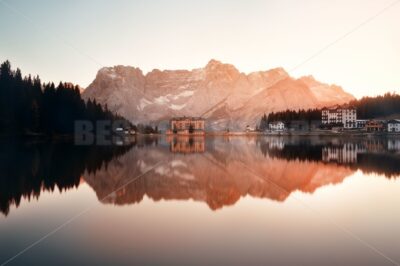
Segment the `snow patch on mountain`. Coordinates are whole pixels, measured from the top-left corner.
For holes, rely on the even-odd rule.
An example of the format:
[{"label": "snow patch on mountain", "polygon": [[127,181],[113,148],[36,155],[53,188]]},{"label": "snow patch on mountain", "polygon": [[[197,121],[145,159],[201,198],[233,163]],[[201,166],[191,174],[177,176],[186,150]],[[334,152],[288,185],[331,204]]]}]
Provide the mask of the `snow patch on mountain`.
[{"label": "snow patch on mountain", "polygon": [[194,91],[190,90],[185,90],[178,94],[173,96],[172,98],[175,100],[176,100],[182,97],[188,97],[193,95],[194,93]]},{"label": "snow patch on mountain", "polygon": [[175,160],[171,161],[171,166],[174,167],[179,167],[179,166],[183,167],[187,167],[186,163],[181,160]]},{"label": "snow patch on mountain", "polygon": [[142,111],[145,107],[151,104],[152,104],[152,102],[144,98],[143,98],[139,100],[141,101],[140,102],[138,106],[138,110]]},{"label": "snow patch on mountain", "polygon": [[176,110],[181,110],[187,105],[185,104],[179,105],[171,104],[170,107],[171,109]]},{"label": "snow patch on mountain", "polygon": [[160,104],[167,104],[169,101],[168,97],[164,96],[160,96],[156,98],[155,98],[154,102]]}]

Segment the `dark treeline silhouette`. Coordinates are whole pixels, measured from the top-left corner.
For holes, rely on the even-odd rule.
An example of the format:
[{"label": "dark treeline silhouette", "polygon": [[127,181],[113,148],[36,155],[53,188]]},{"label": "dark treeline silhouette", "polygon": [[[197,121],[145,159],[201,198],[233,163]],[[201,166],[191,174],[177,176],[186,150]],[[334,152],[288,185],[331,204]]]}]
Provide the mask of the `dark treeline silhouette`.
[{"label": "dark treeline silhouette", "polygon": [[276,158],[289,160],[310,161],[322,161],[322,151],[323,145],[313,145],[309,140],[305,140],[297,143],[289,143],[280,148],[275,147],[268,142],[263,141],[259,141],[258,145],[261,151],[264,156],[268,156],[272,158]]},{"label": "dark treeline silhouette", "polygon": [[89,100],[86,102],[80,97],[80,88],[69,83],[60,83],[57,87],[53,83],[43,84],[38,76],[34,77],[29,76],[23,77],[20,70],[12,70],[9,60],[0,65],[0,135],[16,136],[19,135],[71,135],[74,131],[74,122],[78,120],[86,120],[94,122],[100,120],[119,121],[123,121],[133,129],[141,133],[155,133],[159,130],[150,126],[140,125],[137,127],[133,125],[120,116],[115,114],[108,110],[107,106],[103,107],[94,100]]},{"label": "dark treeline silhouette", "polygon": [[292,110],[288,110],[279,112],[274,112],[267,114],[269,115],[264,114],[261,118],[260,125],[259,123],[259,128],[260,130],[264,130],[268,128],[268,123],[276,121],[281,121],[287,123],[291,121],[298,120],[310,121],[317,120],[321,120],[321,111],[318,109],[312,109],[308,110],[300,110],[296,111]]},{"label": "dark treeline silhouette", "polygon": [[357,158],[357,164],[351,167],[356,170],[360,168],[362,172],[367,174],[371,173],[384,175],[389,178],[395,178],[400,176],[400,159],[399,155],[392,154],[378,153],[377,154],[371,153],[365,154],[359,154]]},{"label": "dark treeline silhouette", "polygon": [[400,95],[393,93],[387,93],[382,96],[370,97],[364,97],[359,100],[356,100],[349,103],[349,105],[355,107],[357,110],[357,114],[358,118],[363,119],[376,118],[389,116],[395,114],[400,114]]},{"label": "dark treeline silhouette", "polygon": [[[400,115],[400,95],[393,93],[387,93],[382,96],[370,97],[364,97],[359,100],[354,100],[342,107],[349,106],[356,108],[357,112],[357,119],[370,119],[383,117],[398,114]],[[273,113],[265,114],[261,117],[259,126],[260,130],[264,130],[268,128],[268,123],[275,121],[282,121],[288,123],[294,120],[304,120],[308,121],[317,120],[321,120],[321,113],[322,109],[311,109],[307,110],[301,110],[297,111],[293,110],[287,110]]]},{"label": "dark treeline silhouette", "polygon": [[131,146],[77,146],[64,143],[51,143],[29,144],[18,141],[10,141],[0,143],[0,212],[6,215],[9,213],[10,205],[19,205],[22,198],[30,199],[39,197],[42,191],[54,191],[56,188],[61,191],[73,188],[79,185],[82,174],[86,171],[89,173],[94,173],[104,165],[105,166],[113,159],[123,154],[131,148]]},{"label": "dark treeline silhouette", "polygon": [[135,126],[134,124],[133,127],[138,133],[145,134],[155,134],[159,133],[158,126],[153,127],[149,125],[138,124]]},{"label": "dark treeline silhouette", "polygon": [[260,122],[258,126],[258,129],[262,131],[267,130],[268,128],[268,118],[266,114],[264,114],[261,118]]}]

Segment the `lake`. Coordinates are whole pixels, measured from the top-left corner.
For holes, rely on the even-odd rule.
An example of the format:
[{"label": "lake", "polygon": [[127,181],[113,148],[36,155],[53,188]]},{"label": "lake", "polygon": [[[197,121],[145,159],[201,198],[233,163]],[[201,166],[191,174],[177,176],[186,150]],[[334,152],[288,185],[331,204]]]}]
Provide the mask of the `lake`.
[{"label": "lake", "polygon": [[98,146],[75,146],[68,144],[0,142],[0,264],[11,265],[71,265],[75,264],[92,265],[309,265],[400,265],[400,139],[392,138],[274,137],[163,137],[134,138],[125,146],[106,147]]}]

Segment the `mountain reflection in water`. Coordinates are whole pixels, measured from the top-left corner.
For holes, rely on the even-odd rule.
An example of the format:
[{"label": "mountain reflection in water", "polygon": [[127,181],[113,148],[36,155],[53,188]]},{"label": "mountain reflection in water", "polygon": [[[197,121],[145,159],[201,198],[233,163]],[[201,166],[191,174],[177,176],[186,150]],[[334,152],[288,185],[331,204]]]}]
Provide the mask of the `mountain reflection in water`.
[{"label": "mountain reflection in water", "polygon": [[[400,140],[387,138],[353,139],[331,138],[312,138],[246,137],[144,137],[132,139],[132,145],[123,147],[101,147],[91,146],[81,147],[65,144],[29,144],[15,143],[1,144],[0,159],[0,211],[7,215],[12,205],[18,206],[22,198],[39,198],[41,191],[52,191],[56,188],[62,191],[78,187],[83,179],[92,188],[101,202],[120,205],[138,203],[146,196],[154,200],[192,200],[204,202],[213,210],[236,203],[240,198],[248,195],[254,197],[283,201],[295,190],[310,193],[325,185],[341,183],[346,177],[359,170],[365,173],[377,173],[389,178],[400,176]],[[159,165],[132,183],[132,179],[142,174],[158,163]]]},{"label": "mountain reflection in water", "polygon": [[[279,201],[283,201],[294,191],[312,192],[323,185],[339,183],[358,169],[368,172],[375,172],[382,173],[389,177],[400,174],[400,167],[398,163],[400,159],[396,153],[396,142],[398,147],[398,141],[385,139],[357,140],[293,138],[288,139],[280,138],[250,138],[226,137],[224,138],[197,138],[196,142],[188,138],[186,142],[176,145],[180,140],[170,141],[170,151],[177,152],[177,147],[182,147],[181,154],[177,153],[172,155],[164,146],[150,147],[143,150],[138,150],[134,148],[118,160],[118,164],[112,165],[106,170],[84,176],[85,181],[95,190],[98,198],[102,199],[135,176],[139,175],[145,171],[148,166],[154,165],[161,160],[166,162],[156,167],[153,172],[138,180],[104,200],[106,202],[120,205],[140,202],[145,195],[154,200],[171,199],[205,201],[212,210],[236,203],[239,198],[248,195],[254,197],[267,198]],[[203,141],[205,150],[202,154],[187,154],[194,144]]]}]

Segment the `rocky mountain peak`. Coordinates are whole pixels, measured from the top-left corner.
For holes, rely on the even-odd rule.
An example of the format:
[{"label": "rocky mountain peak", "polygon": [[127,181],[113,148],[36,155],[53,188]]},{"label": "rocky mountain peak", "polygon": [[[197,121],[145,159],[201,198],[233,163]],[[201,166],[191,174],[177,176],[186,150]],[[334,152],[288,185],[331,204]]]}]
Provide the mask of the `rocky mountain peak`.
[{"label": "rocky mountain peak", "polygon": [[315,82],[316,80],[313,75],[306,75],[308,76],[303,76],[299,79],[302,80],[307,81],[311,81]]},{"label": "rocky mountain peak", "polygon": [[111,77],[109,78],[114,78],[132,75],[139,76],[143,76],[143,71],[139,68],[134,67],[130,66],[116,65],[118,66],[108,67],[104,67],[99,70],[96,78],[100,77],[105,75]]},{"label": "rocky mountain peak", "polygon": [[210,70],[217,68],[219,66],[223,65],[223,63],[217,60],[213,59],[211,59],[207,64],[205,67],[205,69]]},{"label": "rocky mountain peak", "polygon": [[208,62],[204,69],[206,73],[207,78],[212,79],[210,80],[215,80],[215,79],[223,81],[231,81],[236,79],[239,77],[240,73],[233,65],[229,64],[222,63],[219,61],[213,59]]},{"label": "rocky mountain peak", "polygon": [[284,68],[280,67],[276,67],[278,68],[274,68],[267,71],[268,73],[275,74],[281,76],[289,76],[289,75]]},{"label": "rocky mountain peak", "polygon": [[255,126],[262,114],[289,109],[307,109],[346,103],[354,99],[352,95],[343,91],[340,87],[319,82],[312,77],[303,77],[299,79],[291,78],[283,68],[276,68],[265,71],[259,71],[248,74],[241,73],[232,65],[211,59],[205,67],[192,70],[162,70],[155,69],[144,75],[139,68],[127,66],[120,66],[108,67],[100,69],[95,79],[82,94],[84,99],[94,99],[103,105],[107,104],[109,109],[129,119],[135,123],[150,123],[157,124],[161,130],[171,116],[204,116],[207,120],[208,129],[222,130],[243,130],[247,124]]}]

